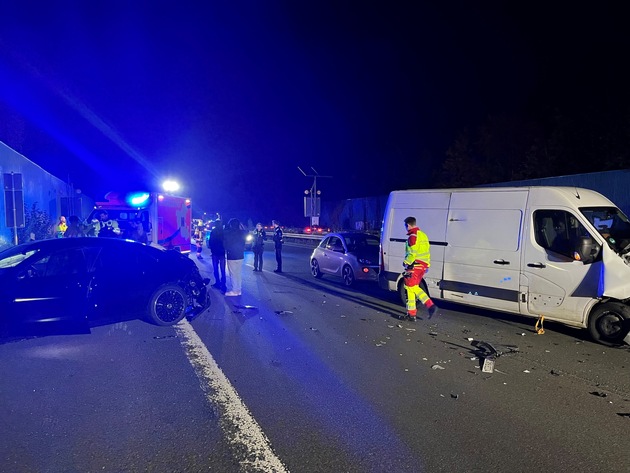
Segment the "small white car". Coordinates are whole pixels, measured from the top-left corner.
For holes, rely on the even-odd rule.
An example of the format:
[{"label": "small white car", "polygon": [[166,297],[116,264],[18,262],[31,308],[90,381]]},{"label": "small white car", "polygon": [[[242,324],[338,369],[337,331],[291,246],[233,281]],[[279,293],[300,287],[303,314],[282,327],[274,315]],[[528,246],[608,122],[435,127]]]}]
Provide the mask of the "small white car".
[{"label": "small white car", "polygon": [[310,258],[311,274],[318,279],[325,275],[340,276],[346,286],[351,286],[357,281],[378,281],[379,261],[379,238],[373,235],[359,232],[344,232],[342,233],[330,233],[324,237],[320,243],[314,250]]}]

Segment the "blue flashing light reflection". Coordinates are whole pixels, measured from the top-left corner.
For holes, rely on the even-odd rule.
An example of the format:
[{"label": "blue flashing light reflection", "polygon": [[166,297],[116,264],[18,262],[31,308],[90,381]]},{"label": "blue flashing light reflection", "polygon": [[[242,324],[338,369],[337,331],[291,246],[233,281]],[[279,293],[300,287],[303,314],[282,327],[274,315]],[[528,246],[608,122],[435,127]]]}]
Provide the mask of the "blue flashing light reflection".
[{"label": "blue flashing light reflection", "polygon": [[129,196],[127,200],[130,205],[134,207],[141,207],[147,204],[147,203],[149,199],[150,195],[149,193],[142,193],[138,194],[133,194]]}]

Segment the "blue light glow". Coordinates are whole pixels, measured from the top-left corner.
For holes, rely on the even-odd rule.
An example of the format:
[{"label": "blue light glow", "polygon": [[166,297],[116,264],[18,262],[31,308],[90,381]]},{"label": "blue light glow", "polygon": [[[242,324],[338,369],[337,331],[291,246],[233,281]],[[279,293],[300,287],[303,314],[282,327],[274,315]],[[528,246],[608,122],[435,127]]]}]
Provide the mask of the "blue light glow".
[{"label": "blue light glow", "polygon": [[148,204],[149,199],[150,195],[149,193],[137,193],[135,194],[131,194],[127,197],[127,201],[131,206],[136,207],[142,207]]}]

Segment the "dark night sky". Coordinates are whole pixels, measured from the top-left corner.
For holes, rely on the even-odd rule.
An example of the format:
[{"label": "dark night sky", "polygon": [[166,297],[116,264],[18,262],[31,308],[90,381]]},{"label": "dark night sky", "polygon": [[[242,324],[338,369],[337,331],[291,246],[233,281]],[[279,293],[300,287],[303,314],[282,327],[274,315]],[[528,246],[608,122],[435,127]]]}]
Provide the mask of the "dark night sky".
[{"label": "dark night sky", "polygon": [[[579,107],[588,101],[628,100],[628,35],[626,12],[603,2],[582,6],[566,2],[389,2],[212,1],[4,2],[0,22],[0,112],[8,130],[24,126],[24,133],[0,138],[49,171],[99,200],[107,190],[154,189],[165,176],[181,180],[196,209],[231,213],[265,221],[275,217],[301,224],[302,192],[312,184],[296,167],[334,177],[317,180],[325,200],[385,194],[397,188],[428,186],[431,171],[442,162],[446,150],[462,127],[477,124],[489,113],[522,113],[539,104]],[[425,160],[427,173],[409,172],[408,162]]]}]

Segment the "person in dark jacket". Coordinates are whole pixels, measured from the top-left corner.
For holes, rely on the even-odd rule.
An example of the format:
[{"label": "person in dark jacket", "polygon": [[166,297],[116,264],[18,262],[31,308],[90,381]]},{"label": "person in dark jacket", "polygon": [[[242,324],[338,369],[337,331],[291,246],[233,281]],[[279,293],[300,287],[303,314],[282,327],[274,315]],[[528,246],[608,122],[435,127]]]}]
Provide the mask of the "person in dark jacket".
[{"label": "person in dark jacket", "polygon": [[79,218],[75,215],[69,216],[69,224],[63,236],[67,238],[72,237],[84,237],[85,233],[81,227]]},{"label": "person in dark jacket", "polygon": [[211,253],[215,283],[211,286],[224,291],[226,290],[226,253],[224,245],[224,228],[221,220],[216,220],[214,227],[211,231],[209,239],[209,246]]},{"label": "person in dark jacket", "polygon": [[254,255],[254,271],[262,272],[263,261],[264,241],[268,240],[267,239],[266,233],[263,228],[261,223],[257,223],[255,230],[253,232],[253,241],[252,248]]},{"label": "person in dark jacket", "polygon": [[230,291],[225,293],[226,296],[241,296],[242,271],[242,267],[244,259],[244,252],[246,240],[246,232],[238,219],[233,218],[229,220],[224,232],[224,244],[226,252],[227,268],[231,287]]},{"label": "person in dark jacket", "polygon": [[281,273],[282,271],[282,257],[283,233],[277,220],[272,221],[274,228],[274,234],[273,238],[275,249],[275,253],[277,265],[276,271],[275,269],[274,272]]}]

